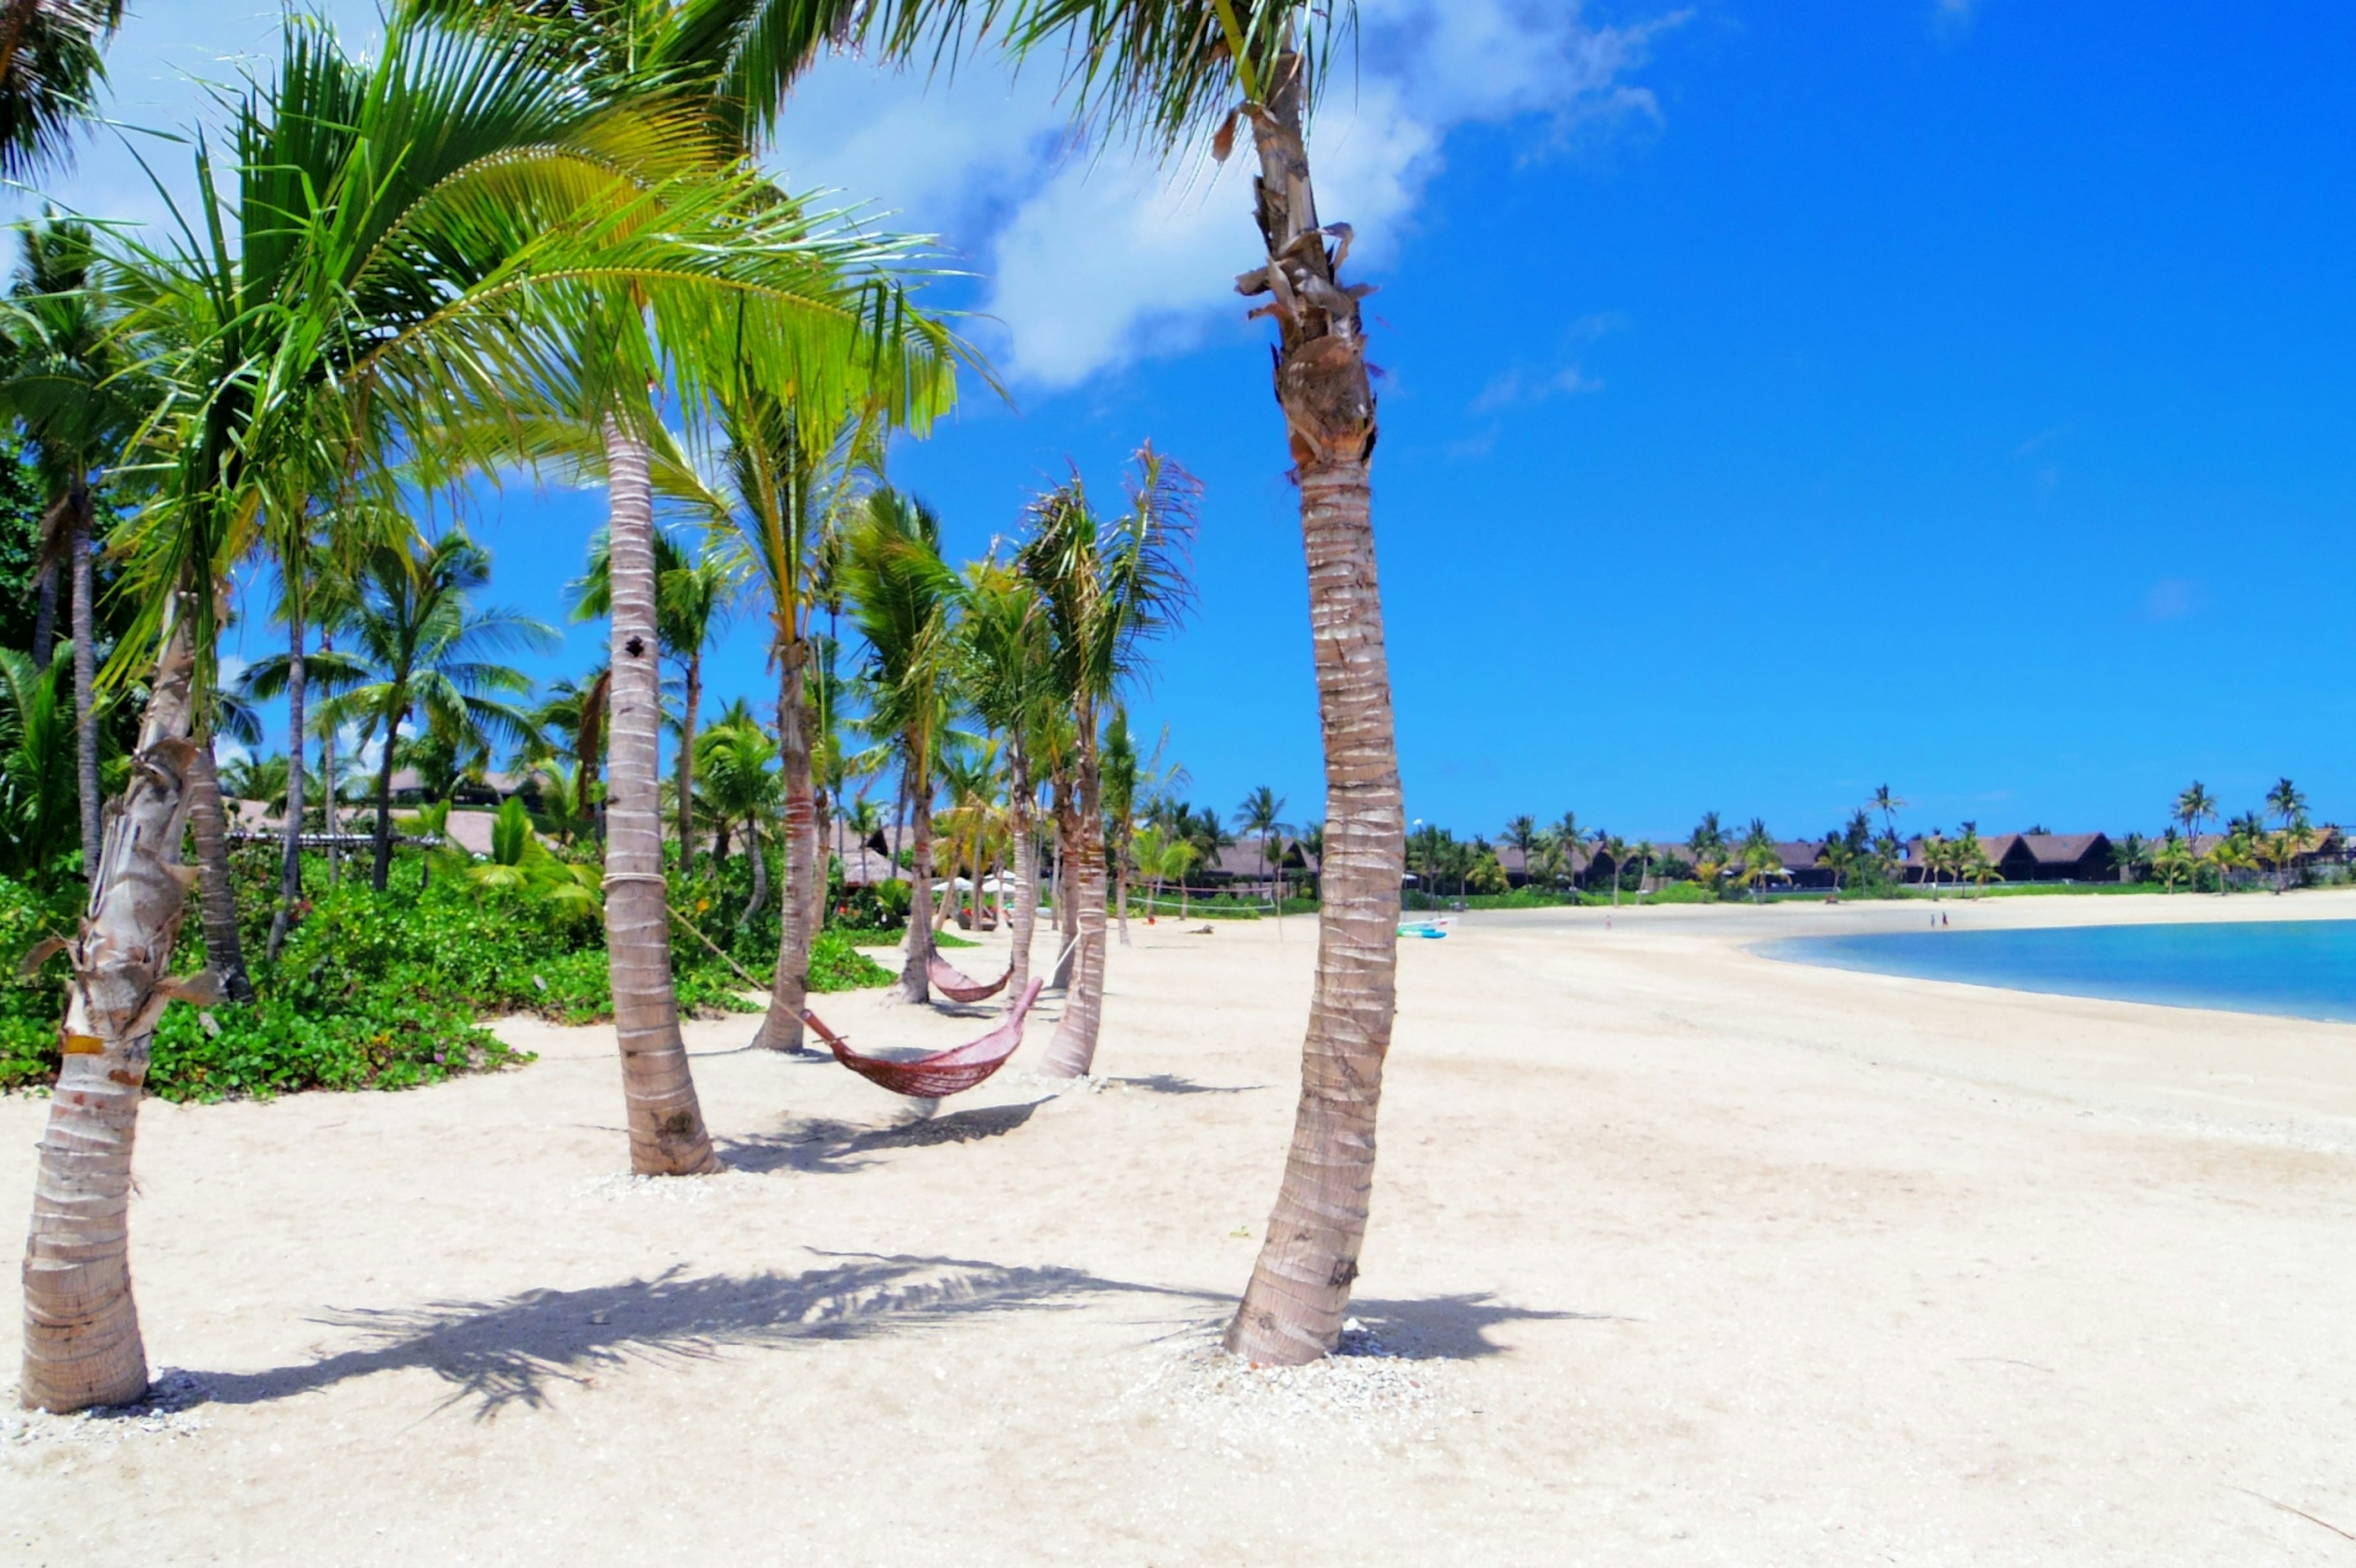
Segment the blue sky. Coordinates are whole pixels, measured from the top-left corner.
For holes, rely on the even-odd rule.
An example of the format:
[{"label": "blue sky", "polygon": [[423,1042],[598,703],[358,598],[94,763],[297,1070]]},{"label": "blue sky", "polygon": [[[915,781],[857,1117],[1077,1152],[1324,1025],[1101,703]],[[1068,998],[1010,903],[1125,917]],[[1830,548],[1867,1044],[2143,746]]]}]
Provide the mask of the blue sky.
[{"label": "blue sky", "polygon": [[[2173,793],[2197,776],[2239,810],[2287,772],[2326,818],[2356,816],[2356,703],[2341,673],[2356,611],[2345,528],[2356,505],[2351,81],[2356,12],[2316,2],[2237,9],[2013,0],[1521,6],[1505,0],[1371,0],[1358,79],[1337,85],[1314,142],[1325,216],[1356,224],[1385,380],[1376,514],[1409,814],[1472,834],[1523,811],[1666,837],[1710,808],[1793,835],[1823,830],[1885,781],[1912,802],[1907,825],[2155,830]],[[955,546],[975,554],[1071,463],[1108,490],[1147,437],[1204,480],[1198,614],[1133,707],[1191,773],[1190,797],[1223,809],[1265,782],[1313,818],[1323,796],[1297,526],[1261,331],[1225,291],[1255,249],[1238,184],[1070,152],[1047,77],[971,71],[949,88],[834,62],[789,113],[776,158],[798,184],[836,186],[944,239],[969,279],[946,286],[1009,379],[1011,408],[975,385],[953,424],[896,454],[893,476],[944,511]],[[136,2],[119,52],[126,118],[191,111],[175,73],[272,31],[261,6],[235,28],[219,6]],[[504,599],[555,616],[602,497],[511,491],[483,519]],[[119,153],[99,146],[67,193],[89,209],[148,210]],[[717,695],[770,690],[751,625],[718,654]],[[592,663],[598,632],[582,627],[549,674]],[[369,5],[329,7],[364,31]]]}]

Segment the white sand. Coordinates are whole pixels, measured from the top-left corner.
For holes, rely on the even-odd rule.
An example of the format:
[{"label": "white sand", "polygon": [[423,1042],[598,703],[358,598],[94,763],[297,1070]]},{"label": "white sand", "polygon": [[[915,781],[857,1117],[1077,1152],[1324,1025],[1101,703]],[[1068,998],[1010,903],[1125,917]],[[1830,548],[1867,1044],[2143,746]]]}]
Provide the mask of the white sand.
[{"label": "white sand", "polygon": [[[741,1051],[752,1018],[691,1026],[704,1105],[735,1169],[696,1183],[628,1179],[609,1031],[504,1025],[543,1059],[521,1072],[417,1092],[145,1111],[133,1247],[151,1357],[175,1394],[140,1419],[0,1418],[0,1560],[12,1563],[2217,1563],[2356,1561],[2356,1354],[2346,1322],[2356,1275],[2356,1030],[2339,1026],[2021,995],[1778,965],[1743,950],[1763,935],[1922,919],[1912,906],[1690,910],[1475,917],[1445,942],[1407,942],[1379,1189],[1349,1358],[1302,1372],[1251,1372],[1205,1348],[1249,1267],[1289,1130],[1313,927],[1140,928],[1113,959],[1100,1089],[1052,1099],[1014,1070],[926,1123],[840,1068]],[[1957,923],[2356,915],[2356,895],[1959,902]],[[858,997],[823,1007],[859,1043],[948,1043],[982,1027]],[[0,1100],[0,1235],[21,1236],[42,1104]],[[0,1318],[0,1378],[18,1358],[14,1304]]]}]

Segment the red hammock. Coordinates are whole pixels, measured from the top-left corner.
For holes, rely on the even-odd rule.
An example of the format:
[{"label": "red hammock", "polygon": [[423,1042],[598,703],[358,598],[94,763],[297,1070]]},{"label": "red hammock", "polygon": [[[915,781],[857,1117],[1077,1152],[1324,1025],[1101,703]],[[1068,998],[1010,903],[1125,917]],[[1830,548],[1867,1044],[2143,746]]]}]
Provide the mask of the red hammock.
[{"label": "red hammock", "polygon": [[1011,955],[1007,970],[997,980],[987,982],[977,981],[944,961],[936,950],[927,950],[927,976],[931,986],[954,1001],[962,1004],[979,1002],[995,995],[1007,985],[1013,972],[1013,962]]},{"label": "red hammock", "polygon": [[994,1074],[1021,1045],[1026,1016],[1044,986],[1044,979],[1033,978],[1000,1027],[969,1043],[907,1061],[894,1061],[856,1053],[812,1012],[806,1009],[802,1018],[829,1045],[838,1061],[886,1090],[911,1097],[938,1098],[970,1089]]}]

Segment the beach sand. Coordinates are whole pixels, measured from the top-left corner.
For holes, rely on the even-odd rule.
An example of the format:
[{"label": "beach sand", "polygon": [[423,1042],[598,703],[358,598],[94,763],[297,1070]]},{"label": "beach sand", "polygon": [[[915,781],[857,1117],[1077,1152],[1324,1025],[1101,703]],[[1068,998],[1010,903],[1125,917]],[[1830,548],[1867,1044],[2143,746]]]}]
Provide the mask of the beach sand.
[{"label": "beach sand", "polygon": [[[2356,1561],[2356,1339],[2346,1328],[2356,1274],[2356,1031],[2345,1026],[2019,994],[1784,965],[1747,950],[1772,935],[1917,924],[1922,906],[1804,906],[1474,915],[1446,940],[1405,942],[1376,1206],[1358,1287],[1356,1355],[1282,1375],[1233,1368],[1204,1350],[1249,1271],[1289,1137],[1315,928],[1307,918],[1192,935],[1167,921],[1113,948],[1098,1084],[1057,1095],[1028,1074],[1050,1032],[1042,1022],[1009,1072],[926,1118],[830,1063],[750,1051],[753,1017],[689,1026],[702,1102],[732,1170],[701,1181],[628,1179],[611,1030],[502,1023],[535,1066],[417,1092],[145,1110],[132,1248],[150,1357],[172,1399],[131,1419],[0,1416],[0,1562],[285,1563],[2233,1563]],[[1954,901],[1956,924],[2356,916],[2356,894]],[[860,995],[820,999],[857,1045],[946,1045],[989,1027]],[[0,1099],[0,1234],[22,1236],[44,1104]],[[19,1357],[15,1303],[0,1319],[0,1378]]]}]

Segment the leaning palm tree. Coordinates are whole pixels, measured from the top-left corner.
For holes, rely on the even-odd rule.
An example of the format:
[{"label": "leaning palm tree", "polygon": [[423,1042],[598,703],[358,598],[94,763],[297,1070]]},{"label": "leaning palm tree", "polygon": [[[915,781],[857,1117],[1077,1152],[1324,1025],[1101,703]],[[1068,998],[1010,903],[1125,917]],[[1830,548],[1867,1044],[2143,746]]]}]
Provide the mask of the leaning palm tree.
[{"label": "leaning palm tree", "polygon": [[1906,806],[1907,803],[1894,795],[1890,786],[1886,784],[1877,786],[1866,808],[1879,812],[1883,817],[1885,833],[1895,837],[1894,814]]},{"label": "leaning palm tree", "polygon": [[2266,807],[2277,816],[2283,827],[2287,828],[2295,822],[2307,816],[2308,802],[2304,794],[2286,776],[2279,779],[2267,794],[2265,799]]},{"label": "leaning palm tree", "polygon": [[547,651],[559,640],[555,629],[511,609],[473,609],[470,595],[489,580],[490,557],[463,532],[455,529],[435,540],[371,549],[351,588],[347,624],[353,658],[369,676],[329,705],[336,719],[361,720],[380,744],[376,781],[372,885],[380,891],[387,886],[391,850],[391,792],[400,735],[413,715],[477,746],[520,741],[534,731],[531,716],[512,699],[530,690],[530,678],[493,656],[515,646]]},{"label": "leaning palm tree", "polygon": [[1229,1349],[1257,1360],[1299,1363],[1327,1353],[1339,1339],[1365,1227],[1383,1062],[1391,1039],[1405,830],[1374,547],[1370,466],[1377,431],[1360,302],[1371,289],[1342,282],[1352,230],[1319,215],[1304,132],[1306,110],[1332,53],[1332,22],[1352,9],[1290,0],[1010,0],[986,8],[1018,50],[1068,46],[1077,111],[1099,110],[1166,155],[1209,133],[1214,155],[1226,155],[1239,127],[1250,135],[1258,167],[1254,212],[1264,251],[1237,284],[1276,325],[1274,387],[1299,486],[1329,794],[1318,972],[1304,1050],[1303,1090],[1284,1179],[1251,1283],[1226,1337]]},{"label": "leaning palm tree", "polygon": [[1043,1068],[1053,1076],[1085,1077],[1093,1065],[1101,1018],[1108,896],[1098,716],[1141,670],[1143,644],[1175,624],[1191,600],[1183,557],[1199,487],[1189,475],[1147,445],[1138,453],[1127,507],[1107,518],[1098,517],[1077,475],[1033,503],[1016,565],[1038,592],[1048,631],[1050,659],[1057,697],[1068,707],[1075,731],[1068,826],[1058,847],[1074,916],[1074,965],[1065,1010]]},{"label": "leaning palm tree", "polygon": [[2178,796],[2174,805],[2174,817],[2184,824],[2187,838],[2197,845],[2201,823],[2217,816],[2219,807],[2216,799],[2197,779]]}]

